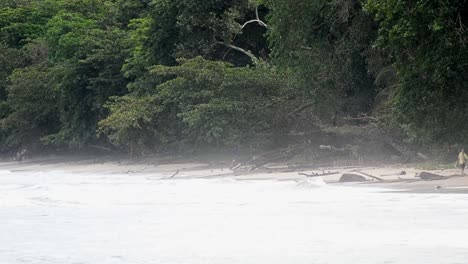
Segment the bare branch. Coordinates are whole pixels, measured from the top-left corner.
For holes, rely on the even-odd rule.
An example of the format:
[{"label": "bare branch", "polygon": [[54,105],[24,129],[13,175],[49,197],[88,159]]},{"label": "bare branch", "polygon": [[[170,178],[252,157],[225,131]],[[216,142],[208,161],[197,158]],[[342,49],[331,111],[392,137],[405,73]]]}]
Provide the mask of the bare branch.
[{"label": "bare branch", "polygon": [[175,177],[179,172],[179,170],[177,170],[173,175],[168,178],[169,179],[171,179]]},{"label": "bare branch", "polygon": [[297,173],[300,175],[308,177],[318,177],[332,175],[338,174],[341,172],[337,171],[331,172],[330,171],[328,172],[322,171],[322,174],[314,173],[310,174],[302,173]]},{"label": "bare branch", "polygon": [[[242,53],[251,58],[252,62],[255,63],[259,62],[259,58],[256,57],[253,53],[249,51],[231,44],[221,41],[216,40],[216,36],[214,40],[216,44],[218,44],[222,45],[229,48],[229,49],[233,49],[238,51]],[[250,20],[244,23],[241,27],[241,31],[248,25],[252,23],[257,23],[262,26],[266,28],[268,28],[267,24],[260,19],[258,9],[258,5],[255,9],[255,11],[256,19]],[[229,50],[224,54],[223,58],[226,56],[229,51]],[[236,39],[237,35],[236,33],[236,35],[231,39]],[[240,34],[240,32],[237,33]]]},{"label": "bare branch", "polygon": [[350,172],[356,172],[369,177],[375,179],[379,181],[384,181],[383,179],[376,176],[371,175],[367,173],[365,173],[359,170],[354,170]]},{"label": "bare branch", "polygon": [[259,25],[264,27],[267,28],[268,28],[267,24],[260,19],[259,16],[258,9],[258,5],[255,10],[256,15],[256,19],[250,20],[246,22],[242,25],[241,30],[245,28],[248,24],[255,23],[255,22],[259,24]]},{"label": "bare branch", "polygon": [[342,119],[347,120],[351,120],[349,121],[356,120],[371,122],[373,121],[376,122],[380,120],[376,117],[367,115],[368,114],[362,114],[356,117],[346,117]]},{"label": "bare branch", "polygon": [[216,41],[216,43],[222,45],[231,49],[237,50],[238,51],[242,53],[251,58],[252,61],[255,62],[259,61],[259,59],[249,51],[236,46],[234,46],[234,45],[219,41]]},{"label": "bare branch", "polygon": [[315,102],[311,102],[307,103],[297,108],[290,113],[288,115],[289,119],[290,118],[299,113],[315,105]]}]

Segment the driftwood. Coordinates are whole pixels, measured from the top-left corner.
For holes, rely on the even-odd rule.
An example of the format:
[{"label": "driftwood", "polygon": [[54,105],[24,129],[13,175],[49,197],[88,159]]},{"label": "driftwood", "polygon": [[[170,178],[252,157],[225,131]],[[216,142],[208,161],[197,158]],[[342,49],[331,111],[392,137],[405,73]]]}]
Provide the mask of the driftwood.
[{"label": "driftwood", "polygon": [[339,180],[339,182],[365,182],[366,180],[366,178],[360,175],[354,174],[343,174]]},{"label": "driftwood", "polygon": [[448,177],[432,173],[426,172],[421,172],[420,174],[415,177],[418,177],[422,179],[420,180],[429,181],[434,180],[438,180],[447,179]]},{"label": "driftwood", "polygon": [[402,171],[399,173],[384,174],[379,175],[382,176],[394,176],[405,175],[407,174],[406,171]]},{"label": "driftwood", "polygon": [[311,173],[313,174],[299,173],[297,174],[302,175],[308,177],[317,177],[331,175],[335,175],[340,173],[338,171],[334,172],[326,172],[325,174],[324,170],[322,174],[315,173],[317,174]]},{"label": "driftwood", "polygon": [[233,171],[235,171],[242,166],[242,163],[238,163],[237,165],[233,166],[232,165],[230,169]]},{"label": "driftwood", "polygon": [[402,178],[401,182],[406,183],[411,183],[420,181],[420,179],[413,179],[403,180]]},{"label": "driftwood", "polygon": [[351,172],[356,172],[371,178],[375,179],[379,181],[384,181],[383,179],[369,174],[363,172],[359,170],[354,170]]},{"label": "driftwood", "polygon": [[179,170],[177,170],[173,175],[168,178],[169,179],[171,179],[175,177],[179,172]]}]

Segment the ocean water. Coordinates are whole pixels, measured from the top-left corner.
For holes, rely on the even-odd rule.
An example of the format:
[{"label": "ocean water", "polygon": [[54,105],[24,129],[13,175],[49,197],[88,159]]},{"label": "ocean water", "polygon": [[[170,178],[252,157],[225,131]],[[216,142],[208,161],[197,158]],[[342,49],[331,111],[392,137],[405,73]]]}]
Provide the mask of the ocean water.
[{"label": "ocean water", "polygon": [[236,263],[251,264],[319,264],[323,263],[356,264],[397,263],[420,264],[468,264],[468,194],[427,194],[391,193],[378,189],[343,186],[329,186],[319,179],[299,182],[255,181],[237,181],[232,179],[188,180],[161,180],[159,175],[66,173],[58,171],[40,172],[18,172],[0,171],[0,264],[38,263],[103,264],[109,263],[206,264]]}]

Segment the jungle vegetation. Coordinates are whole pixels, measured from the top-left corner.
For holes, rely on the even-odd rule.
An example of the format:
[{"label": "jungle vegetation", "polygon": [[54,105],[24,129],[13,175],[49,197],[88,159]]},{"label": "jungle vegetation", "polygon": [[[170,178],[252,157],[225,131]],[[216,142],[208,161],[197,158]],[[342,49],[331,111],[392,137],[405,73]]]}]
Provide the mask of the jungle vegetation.
[{"label": "jungle vegetation", "polygon": [[0,153],[12,153],[24,147],[35,151],[79,151],[89,149],[107,149],[137,155],[168,151],[218,150],[235,148],[266,149],[281,143],[285,135],[296,134],[309,135],[311,131],[325,131],[330,128],[351,125],[370,125],[389,135],[414,146],[452,146],[468,144],[468,57],[467,0],[169,0],[0,0]]}]

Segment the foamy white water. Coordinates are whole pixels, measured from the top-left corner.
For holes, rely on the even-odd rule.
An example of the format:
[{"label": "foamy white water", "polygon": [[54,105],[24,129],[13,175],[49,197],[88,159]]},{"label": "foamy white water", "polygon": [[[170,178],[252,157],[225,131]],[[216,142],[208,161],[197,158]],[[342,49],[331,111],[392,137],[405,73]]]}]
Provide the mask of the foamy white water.
[{"label": "foamy white water", "polygon": [[222,263],[283,264],[288,263],[307,264],[336,263],[342,264],[351,263],[466,264],[468,260],[468,195],[456,194],[419,194],[383,193],[375,189],[335,186],[328,186],[321,182],[240,182],[232,180],[158,180],[158,175],[134,175],[74,174],[57,171],[32,173],[0,171],[0,264],[35,263],[70,263],[93,264],[118,263],[197,264]]}]

